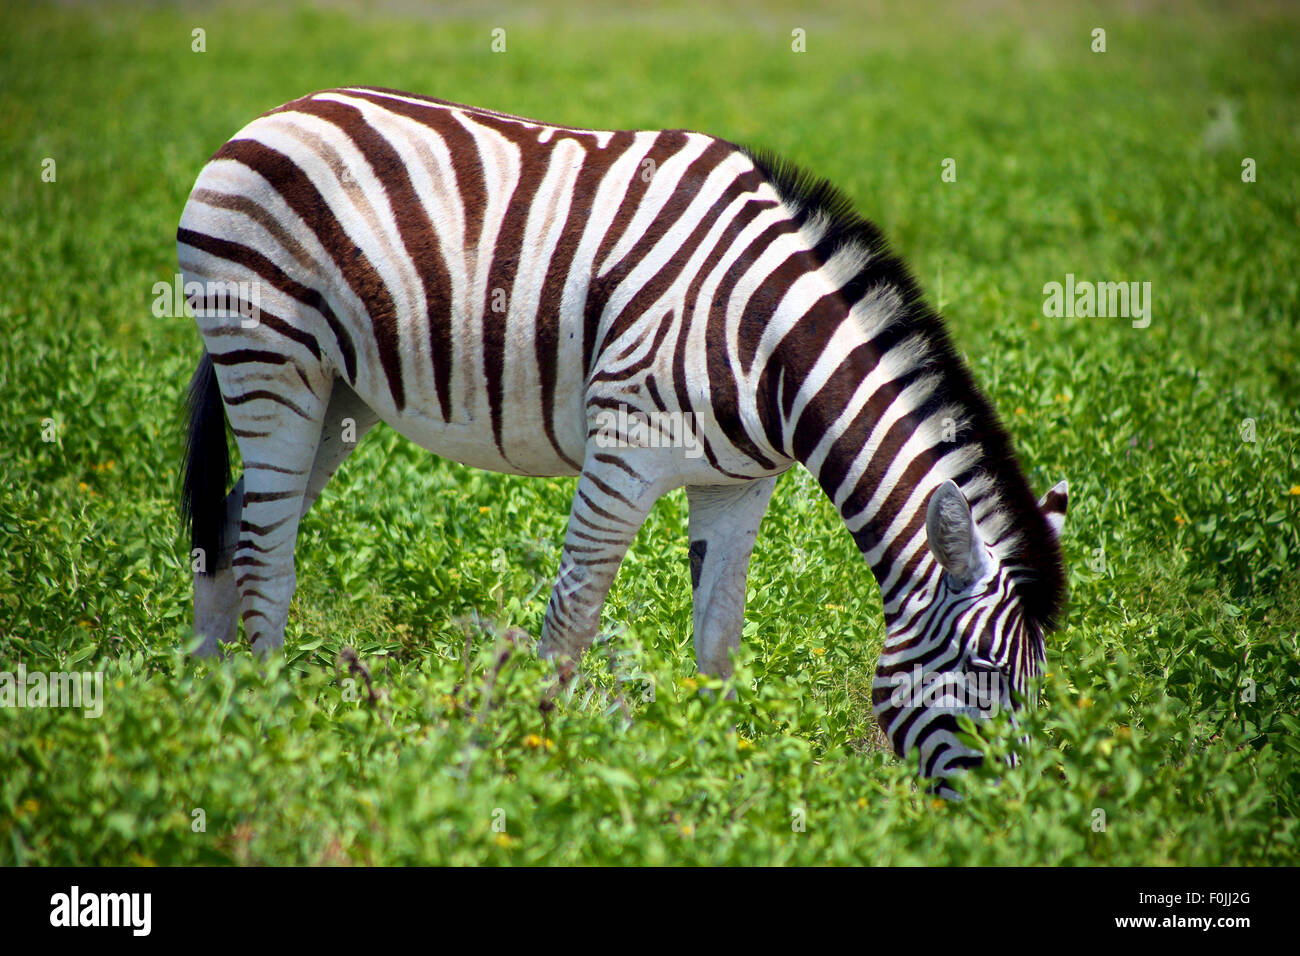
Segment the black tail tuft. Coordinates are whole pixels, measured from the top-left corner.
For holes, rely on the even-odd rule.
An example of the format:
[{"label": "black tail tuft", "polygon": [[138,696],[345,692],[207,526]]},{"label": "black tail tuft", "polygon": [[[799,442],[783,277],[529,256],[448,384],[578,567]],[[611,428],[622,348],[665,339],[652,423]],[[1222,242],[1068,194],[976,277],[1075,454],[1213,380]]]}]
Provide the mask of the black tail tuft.
[{"label": "black tail tuft", "polygon": [[227,442],[224,407],[212,360],[206,351],[190,383],[188,398],[188,431],[180,507],[183,522],[191,531],[192,548],[203,550],[205,574],[215,573],[223,545],[226,489],[231,479],[230,454]]}]

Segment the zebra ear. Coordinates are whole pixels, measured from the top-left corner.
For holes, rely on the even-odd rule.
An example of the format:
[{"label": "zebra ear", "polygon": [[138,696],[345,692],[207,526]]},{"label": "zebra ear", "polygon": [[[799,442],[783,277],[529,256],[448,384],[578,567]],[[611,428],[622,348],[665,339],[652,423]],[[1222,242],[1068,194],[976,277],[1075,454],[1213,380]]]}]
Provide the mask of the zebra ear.
[{"label": "zebra ear", "polygon": [[1068,505],[1068,481],[1062,480],[1042,497],[1038,505],[1049,526],[1059,539],[1062,530]]},{"label": "zebra ear", "polygon": [[968,502],[958,486],[951,480],[947,480],[933,492],[928,505],[926,525],[928,546],[937,561],[959,586],[976,576],[982,565],[983,545]]}]

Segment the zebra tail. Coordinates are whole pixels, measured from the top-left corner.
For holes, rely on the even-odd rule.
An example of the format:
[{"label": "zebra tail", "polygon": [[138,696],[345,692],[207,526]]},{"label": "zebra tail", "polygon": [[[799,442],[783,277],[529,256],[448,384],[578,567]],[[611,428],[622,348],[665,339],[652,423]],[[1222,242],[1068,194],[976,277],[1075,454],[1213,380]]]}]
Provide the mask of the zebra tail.
[{"label": "zebra tail", "polygon": [[205,352],[191,380],[188,395],[188,428],[180,507],[183,525],[191,530],[191,548],[201,549],[203,574],[211,575],[215,573],[222,550],[225,519],[225,495],[231,476],[231,467],[224,406],[211,357]]}]

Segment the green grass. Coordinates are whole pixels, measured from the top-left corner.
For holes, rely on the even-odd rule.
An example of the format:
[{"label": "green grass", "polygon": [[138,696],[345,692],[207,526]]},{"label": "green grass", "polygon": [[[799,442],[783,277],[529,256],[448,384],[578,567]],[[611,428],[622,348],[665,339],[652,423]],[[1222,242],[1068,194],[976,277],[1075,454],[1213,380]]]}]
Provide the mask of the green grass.
[{"label": "green grass", "polygon": [[[870,15],[826,5],[732,17],[644,7],[582,19],[519,11],[477,20],[328,8],[327,12],[6,4],[0,17],[0,598],[0,669],[103,671],[107,700],[99,720],[58,709],[0,708],[0,863],[703,863],[1276,864],[1296,861],[1300,796],[1300,378],[1296,374],[1300,19],[1285,7],[1178,6],[1176,14],[1122,4],[1087,13],[953,3],[940,10]],[[573,482],[498,477],[435,459],[380,428],[346,464],[304,525],[285,659],[261,672],[246,655],[218,668],[185,661],[191,583],[175,510],[183,390],[201,349],[192,321],[151,316],[152,285],[176,272],[174,229],[189,188],[208,155],[255,114],[315,88],[360,83],[390,86],[581,126],[693,128],[774,149],[838,182],[907,257],[1011,429],[1035,488],[1071,480],[1066,539],[1072,597],[1065,628],[1052,638],[1033,747],[1000,782],[983,773],[963,804],[934,803],[880,743],[868,691],[883,632],[878,590],[830,505],[802,471],[782,478],[753,559],[745,642],[734,699],[700,694],[691,652],[684,498],[666,497],[639,536],[607,605],[604,633],[572,694],[549,700],[550,675],[512,628],[538,635]],[[1153,321],[1044,317],[1042,286],[1065,277],[1152,282]],[[356,648],[378,698],[337,662],[343,645]],[[507,28],[507,53],[490,53],[490,29]],[[792,28],[807,29],[807,54],[790,52]],[[1091,53],[1091,29],[1107,28],[1107,52]],[[206,53],[190,52],[193,28],[206,29]],[[1242,182],[1242,158],[1256,160],[1257,182]],[[956,159],[957,182],[940,180],[945,157]],[[57,181],[41,181],[44,158],[57,161]]]}]

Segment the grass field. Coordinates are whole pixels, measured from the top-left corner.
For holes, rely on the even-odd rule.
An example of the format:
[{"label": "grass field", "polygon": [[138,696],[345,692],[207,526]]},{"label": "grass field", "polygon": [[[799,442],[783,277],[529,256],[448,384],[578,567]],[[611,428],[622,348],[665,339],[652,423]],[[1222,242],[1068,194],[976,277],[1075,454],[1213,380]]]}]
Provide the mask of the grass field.
[{"label": "grass field", "polygon": [[[102,714],[0,706],[0,864],[169,863],[1294,864],[1300,804],[1300,398],[1296,240],[1300,232],[1300,15],[1284,5],[1112,5],[1088,11],[956,2],[934,9],[759,5],[729,14],[635,5],[584,16],[530,10],[425,14],[417,4],[296,8],[5,4],[0,14],[0,459],[0,670],[102,672]],[[381,427],[343,468],[303,526],[285,658],[260,671],[247,653],[215,668],[185,660],[192,584],[176,510],[183,391],[202,348],[191,320],[152,315],[153,283],[172,281],[179,211],[204,160],[252,116],[311,90],[350,83],[395,87],[583,127],[686,127],[773,149],[838,182],[909,261],[1010,428],[1037,491],[1068,477],[1072,498],[1065,536],[1072,596],[1065,627],[1052,637],[1031,750],[999,783],[983,771],[958,805],[932,800],[881,743],[868,698],[883,627],[878,590],[831,505],[802,470],[782,477],[755,554],[735,699],[702,694],[691,651],[685,501],[679,492],[659,503],[625,563],[577,687],[551,701],[549,670],[532,654],[557,562],[573,480],[516,480],[435,459]],[[1151,283],[1151,321],[1045,316],[1043,286],[1076,279]],[[376,695],[338,658],[354,647]],[[506,52],[491,52],[494,27],[506,29]],[[805,30],[806,53],[792,52],[792,30]]]}]

